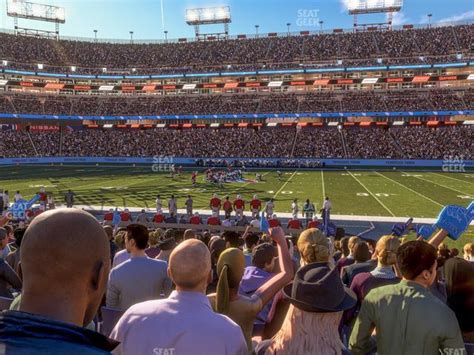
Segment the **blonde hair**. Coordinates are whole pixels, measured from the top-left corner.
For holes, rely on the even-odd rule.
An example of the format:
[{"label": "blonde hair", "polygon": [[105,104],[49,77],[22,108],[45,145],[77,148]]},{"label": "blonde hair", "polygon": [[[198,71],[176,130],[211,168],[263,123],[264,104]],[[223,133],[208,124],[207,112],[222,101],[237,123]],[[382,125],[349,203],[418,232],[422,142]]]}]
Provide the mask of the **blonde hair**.
[{"label": "blonde hair", "polygon": [[156,246],[160,240],[162,233],[163,235],[163,231],[162,229],[158,229],[150,233],[149,234],[149,246],[152,247]]},{"label": "blonde hair", "polygon": [[272,344],[266,353],[283,354],[300,354],[304,355],[308,354],[320,354],[329,355],[342,353],[343,345],[340,339],[338,328],[343,312],[315,313],[302,311],[291,304],[281,328],[272,339]]},{"label": "blonde hair", "polygon": [[123,249],[124,247],[125,239],[125,235],[128,233],[125,231],[118,231],[114,238],[114,241],[118,248]]},{"label": "blonde hair", "polygon": [[464,253],[469,255],[470,256],[474,256],[474,243],[468,243],[464,245],[463,249]]},{"label": "blonde hair", "polygon": [[350,253],[353,253],[355,246],[359,241],[359,239],[357,236],[353,236],[349,238],[348,246]]},{"label": "blonde hair", "polygon": [[305,230],[301,233],[298,239],[297,246],[299,252],[303,261],[307,264],[317,262],[328,262],[330,254],[329,242],[327,237],[318,229],[314,228]]},{"label": "blonde hair", "polygon": [[217,263],[217,272],[219,276],[216,291],[216,312],[227,315],[229,311],[230,301],[230,289],[238,288],[244,272],[245,266],[245,258],[243,252],[237,248],[229,248],[222,252]]},{"label": "blonde hair", "polygon": [[399,239],[397,237],[389,235],[381,237],[378,241],[376,245],[376,249],[378,260],[383,266],[388,266],[396,264],[396,253],[401,244]]}]

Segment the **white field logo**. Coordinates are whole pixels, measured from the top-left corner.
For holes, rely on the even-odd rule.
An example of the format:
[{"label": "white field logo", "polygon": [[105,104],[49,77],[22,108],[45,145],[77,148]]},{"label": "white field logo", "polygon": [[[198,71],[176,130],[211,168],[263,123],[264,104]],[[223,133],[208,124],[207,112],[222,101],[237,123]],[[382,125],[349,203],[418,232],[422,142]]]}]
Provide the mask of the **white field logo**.
[{"label": "white field logo", "polygon": [[318,18],[319,10],[320,9],[298,9],[297,14],[296,25],[299,27],[314,27],[318,26],[319,22],[319,16]]},{"label": "white field logo", "polygon": [[174,165],[173,162],[173,157],[169,156],[163,156],[159,155],[161,156],[154,156],[153,158],[152,171],[155,172],[167,172],[171,171]]},{"label": "white field logo", "polygon": [[448,156],[444,156],[443,162],[442,169],[445,172],[465,172],[464,156],[462,155],[457,156],[450,155],[446,155]]}]

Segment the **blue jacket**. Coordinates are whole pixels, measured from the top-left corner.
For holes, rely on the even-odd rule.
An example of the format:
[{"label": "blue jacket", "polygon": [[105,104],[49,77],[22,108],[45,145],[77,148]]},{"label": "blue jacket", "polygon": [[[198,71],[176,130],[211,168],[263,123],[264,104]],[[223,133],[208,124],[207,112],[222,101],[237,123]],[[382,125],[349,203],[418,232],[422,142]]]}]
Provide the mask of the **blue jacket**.
[{"label": "blue jacket", "polygon": [[70,354],[109,354],[119,343],[91,330],[73,325],[56,321],[25,312],[15,311],[5,311],[0,313],[0,346],[5,354]]}]

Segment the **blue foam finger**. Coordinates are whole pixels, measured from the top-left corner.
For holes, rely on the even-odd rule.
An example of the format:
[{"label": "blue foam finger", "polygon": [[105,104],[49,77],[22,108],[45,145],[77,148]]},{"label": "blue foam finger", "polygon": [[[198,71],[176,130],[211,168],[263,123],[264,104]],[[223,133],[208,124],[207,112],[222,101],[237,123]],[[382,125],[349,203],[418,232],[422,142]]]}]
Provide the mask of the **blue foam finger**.
[{"label": "blue foam finger", "polygon": [[417,231],[417,235],[422,237],[424,240],[428,240],[434,232],[435,230],[436,229],[430,226],[424,225],[420,227],[419,227]]},{"label": "blue foam finger", "polygon": [[467,209],[461,206],[455,205],[449,205],[444,207],[440,213],[436,222],[435,226],[439,228],[443,229],[447,232],[449,237],[454,240],[457,240],[460,236],[467,228],[472,220],[473,216],[473,211],[474,207],[472,203]]}]

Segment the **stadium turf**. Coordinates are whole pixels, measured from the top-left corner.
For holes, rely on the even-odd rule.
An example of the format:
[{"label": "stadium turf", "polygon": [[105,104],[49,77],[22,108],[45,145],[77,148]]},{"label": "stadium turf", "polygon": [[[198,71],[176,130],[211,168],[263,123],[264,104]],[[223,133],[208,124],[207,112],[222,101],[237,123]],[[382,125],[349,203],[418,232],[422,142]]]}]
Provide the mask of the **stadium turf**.
[{"label": "stadium turf", "polygon": [[[191,173],[186,171],[172,180],[167,173],[156,173],[149,167],[41,166],[0,167],[0,189],[9,190],[11,198],[16,190],[20,190],[24,198],[29,198],[43,186],[54,193],[57,202],[62,203],[64,194],[69,188],[76,193],[76,203],[93,206],[149,207],[154,209],[154,201],[158,193],[164,201],[173,194],[178,197],[178,207],[183,209],[185,197],[189,194],[193,197],[195,209],[207,209],[211,195],[215,192],[221,196],[230,195],[232,200],[238,192],[248,202],[256,193],[262,201],[274,196],[276,203],[276,212],[291,212],[291,203],[294,198],[298,199],[301,207],[307,198],[313,201],[319,210],[325,195],[329,196],[333,204],[332,213],[340,215],[415,217],[436,217],[442,206],[449,204],[465,205],[474,200],[474,173],[411,172],[393,171],[285,171],[279,180],[276,171],[261,171],[264,181],[260,182],[242,182],[226,183],[222,189],[204,181],[204,175],[199,173],[196,186],[191,185]],[[255,179],[255,171],[251,171],[243,175],[248,179]]]}]

